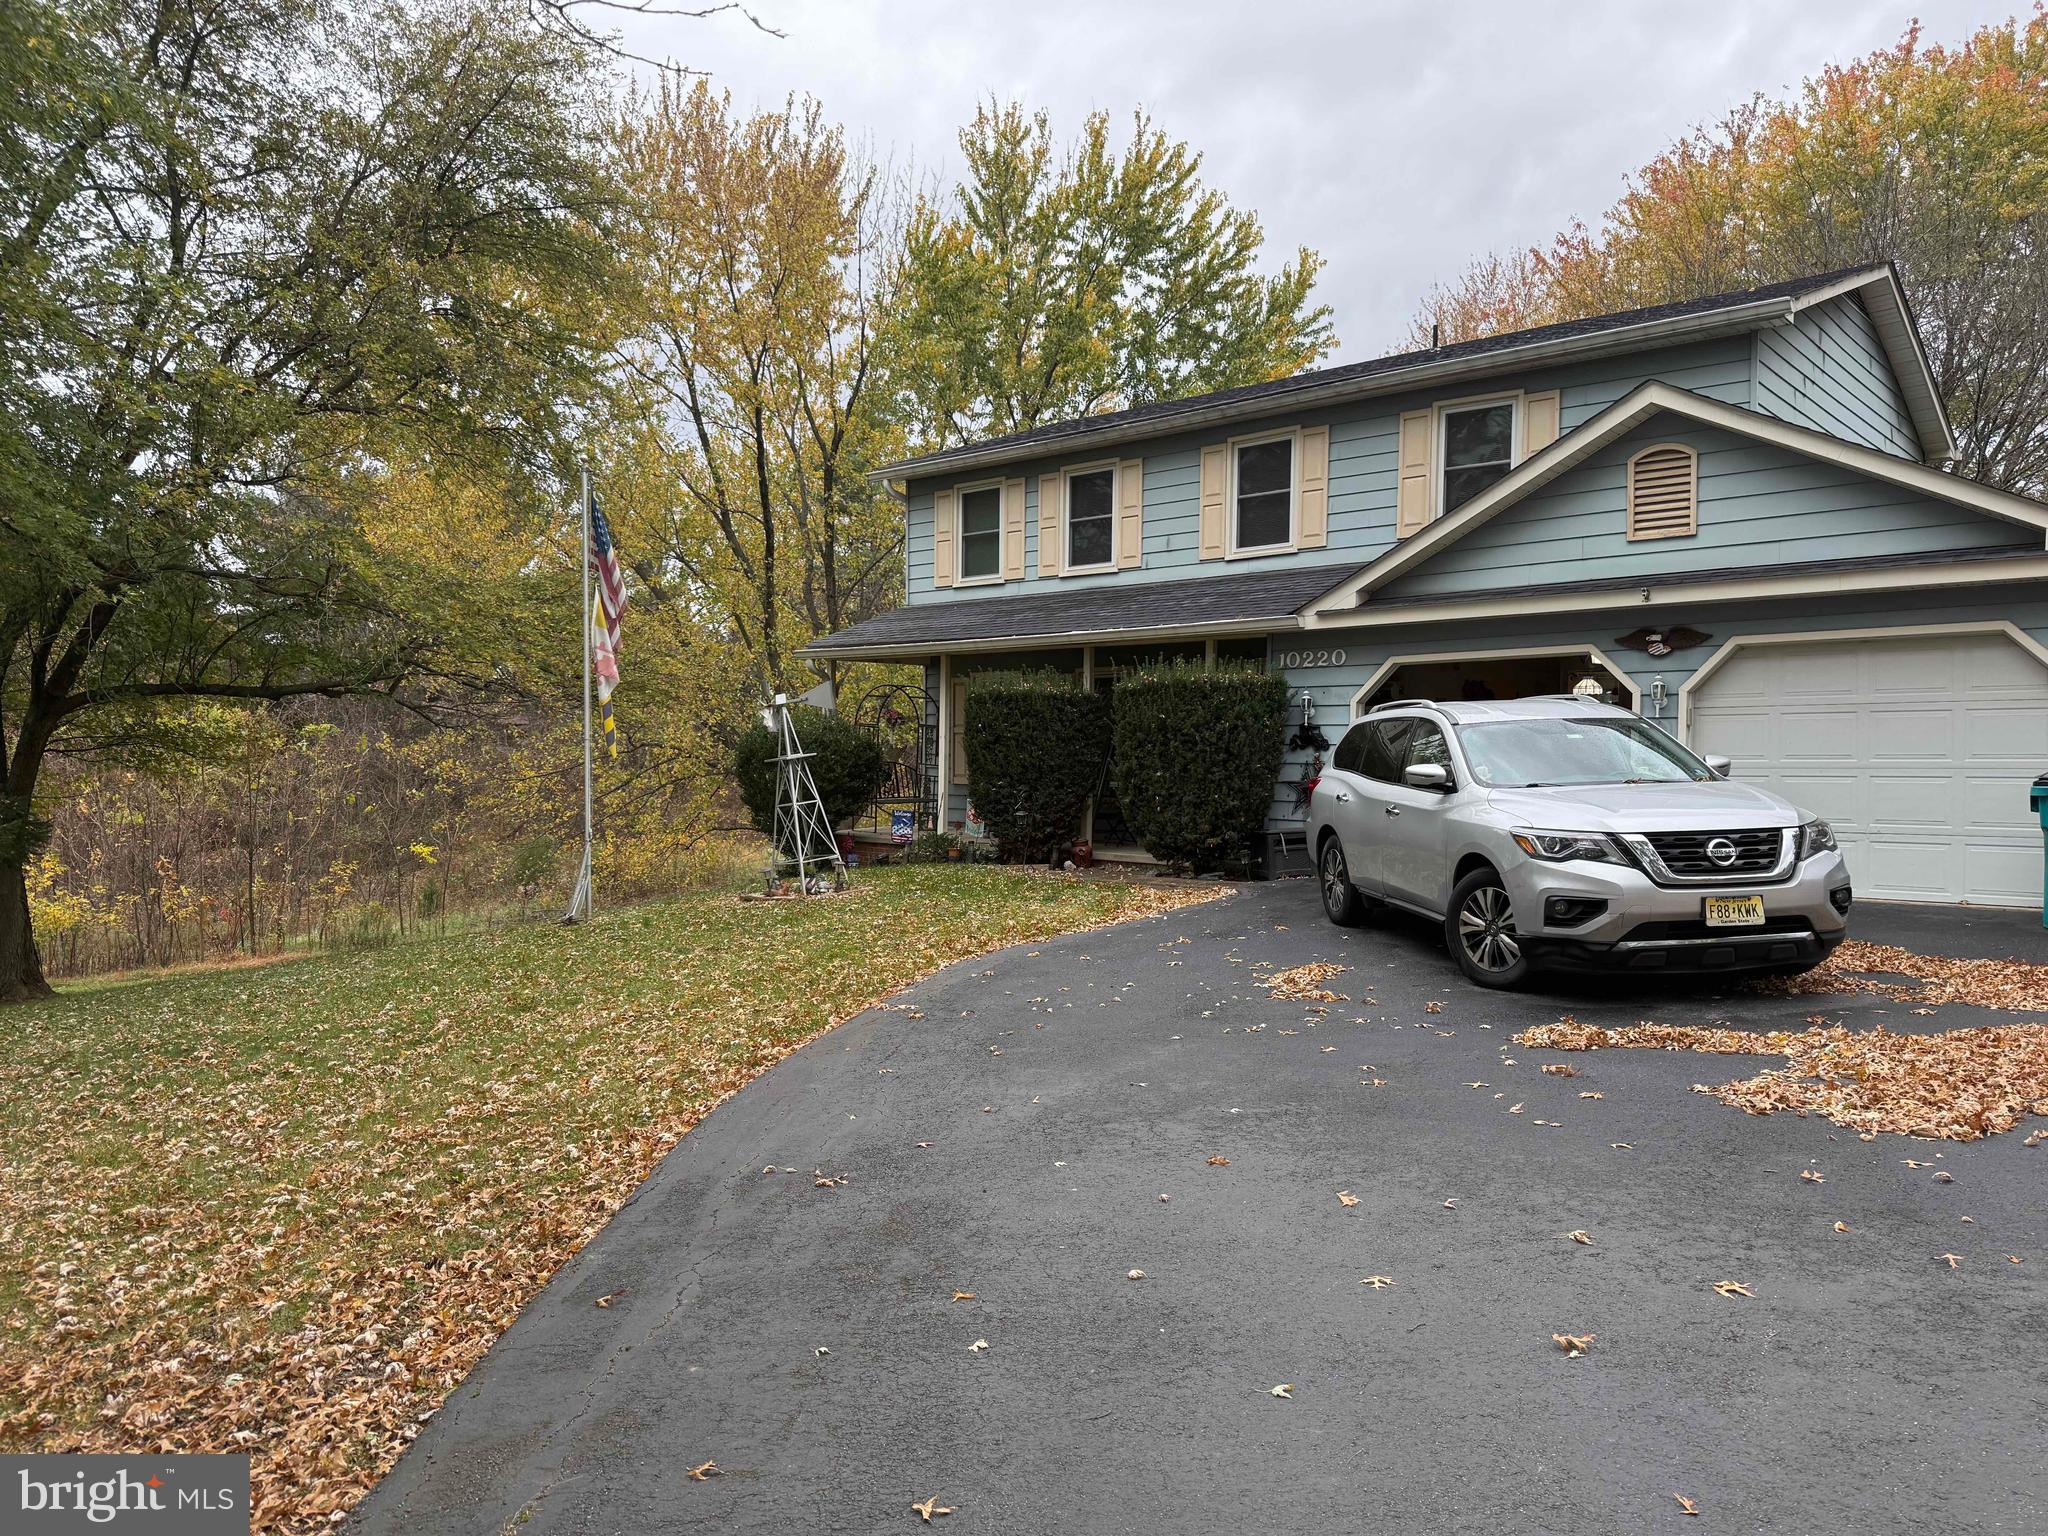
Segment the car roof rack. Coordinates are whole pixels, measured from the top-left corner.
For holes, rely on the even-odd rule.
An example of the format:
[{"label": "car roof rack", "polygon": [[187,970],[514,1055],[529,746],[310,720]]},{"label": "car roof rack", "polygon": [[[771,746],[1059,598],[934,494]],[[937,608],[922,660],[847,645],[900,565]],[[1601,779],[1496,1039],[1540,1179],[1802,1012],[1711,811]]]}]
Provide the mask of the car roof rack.
[{"label": "car roof rack", "polygon": [[1439,701],[1416,698],[1384,701],[1371,707],[1366,713],[1373,714],[1392,709],[1421,707],[1441,711]]}]

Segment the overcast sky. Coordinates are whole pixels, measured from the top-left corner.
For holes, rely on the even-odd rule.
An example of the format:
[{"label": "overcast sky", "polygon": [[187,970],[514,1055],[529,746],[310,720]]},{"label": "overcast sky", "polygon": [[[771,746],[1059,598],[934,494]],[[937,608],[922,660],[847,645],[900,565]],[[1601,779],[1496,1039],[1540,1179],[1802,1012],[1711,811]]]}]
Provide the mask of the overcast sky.
[{"label": "overcast sky", "polygon": [[1426,288],[1484,250],[1543,241],[1576,216],[1592,221],[1617,198],[1624,176],[1679,134],[1757,92],[1783,94],[1823,66],[1893,43],[1917,13],[1930,40],[1956,41],[2013,6],[1889,0],[1577,0],[1314,3],[1310,0],[1127,0],[1111,5],[1059,0],[748,0],[785,38],[766,37],[732,14],[706,20],[636,17],[621,29],[634,50],[706,70],[744,106],[778,105],[789,92],[808,93],[881,156],[951,180],[959,168],[956,131],[990,93],[1048,111],[1062,141],[1098,106],[1122,120],[1142,104],[1160,128],[1202,152],[1204,180],[1262,218],[1270,251],[1308,245],[1327,258],[1320,294],[1333,308],[1343,359],[1371,358],[1392,347]]}]

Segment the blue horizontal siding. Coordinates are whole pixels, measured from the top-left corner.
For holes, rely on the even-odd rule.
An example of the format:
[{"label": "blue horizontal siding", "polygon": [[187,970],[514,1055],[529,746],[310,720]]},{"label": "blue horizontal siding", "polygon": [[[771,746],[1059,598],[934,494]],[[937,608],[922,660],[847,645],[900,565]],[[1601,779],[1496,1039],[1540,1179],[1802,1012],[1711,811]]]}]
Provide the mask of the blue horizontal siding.
[{"label": "blue horizontal siding", "polygon": [[1801,312],[1790,325],[1766,329],[1755,336],[1756,408],[1779,418],[1905,457],[1920,459],[1921,448],[1901,391],[1868,315],[1857,296],[1847,295]]},{"label": "blue horizontal siding", "polygon": [[[1464,537],[1383,590],[1388,597],[1452,594],[1603,577],[1672,575],[1742,565],[1769,566],[1807,561],[2009,546],[2029,540],[2027,533],[2011,524],[1869,478],[1850,470],[1667,414],[1651,420]],[[1698,452],[1699,498],[1697,535],[1632,542],[1626,536],[1626,460],[1644,445],[1683,442]]]},{"label": "blue horizontal siding", "polygon": [[[1567,431],[1652,378],[1739,406],[1751,403],[1751,357],[1748,337],[1732,337],[1597,359],[1323,410],[1276,415],[1201,434],[1182,434],[1133,444],[1125,454],[1098,448],[1065,457],[1036,457],[962,477],[913,481],[908,491],[908,601],[963,601],[1107,584],[1126,584],[1295,566],[1307,562],[1354,565],[1375,558],[1394,543],[1399,415],[1446,399],[1487,392],[1559,390],[1562,425]],[[1202,446],[1293,425],[1330,427],[1327,548],[1253,559],[1202,562],[1199,553],[1199,465]],[[1143,565],[1134,569],[1084,577],[1040,577],[1037,573],[1037,490],[1039,477],[1071,464],[1113,457],[1141,458],[1144,464]],[[1027,560],[1024,580],[955,590],[934,588],[932,581],[933,493],[946,486],[998,478],[1024,478],[1027,488]]]}]

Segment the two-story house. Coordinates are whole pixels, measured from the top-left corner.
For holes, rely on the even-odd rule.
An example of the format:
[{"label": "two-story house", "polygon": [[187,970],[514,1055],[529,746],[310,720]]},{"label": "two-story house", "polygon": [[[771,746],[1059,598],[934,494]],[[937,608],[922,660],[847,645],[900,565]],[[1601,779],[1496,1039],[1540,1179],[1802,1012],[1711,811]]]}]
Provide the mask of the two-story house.
[{"label": "two-story house", "polygon": [[[908,604],[812,644],[811,656],[922,662],[936,715],[940,821],[958,828],[969,816],[960,722],[965,679],[980,668],[1057,667],[1098,688],[1135,660],[1163,655],[1256,659],[1285,676],[1327,729],[1387,697],[1486,698],[1595,689],[1835,823],[1863,896],[2019,905],[2040,900],[2043,860],[2026,788],[2048,765],[2048,505],[1943,471],[1951,434],[1894,270],[1876,266],[1309,372],[1283,380],[1078,419],[912,459],[881,471],[905,486]],[[1294,786],[1313,766],[1306,750],[1293,752],[1274,791],[1269,838],[1297,851],[1303,815]],[[1119,840],[1112,796],[1096,806],[1097,845]]]}]

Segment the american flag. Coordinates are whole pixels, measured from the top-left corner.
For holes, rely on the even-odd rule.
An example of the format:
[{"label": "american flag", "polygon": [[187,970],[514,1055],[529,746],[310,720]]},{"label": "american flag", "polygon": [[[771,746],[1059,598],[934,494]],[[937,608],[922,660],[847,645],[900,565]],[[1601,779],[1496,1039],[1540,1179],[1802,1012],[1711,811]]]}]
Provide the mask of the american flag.
[{"label": "american flag", "polygon": [[620,623],[626,601],[626,589],[608,525],[593,491],[589,506],[591,567],[595,588],[590,621],[591,661],[596,677],[601,726],[610,757],[618,756],[616,722],[611,698],[619,677],[618,662]]}]

